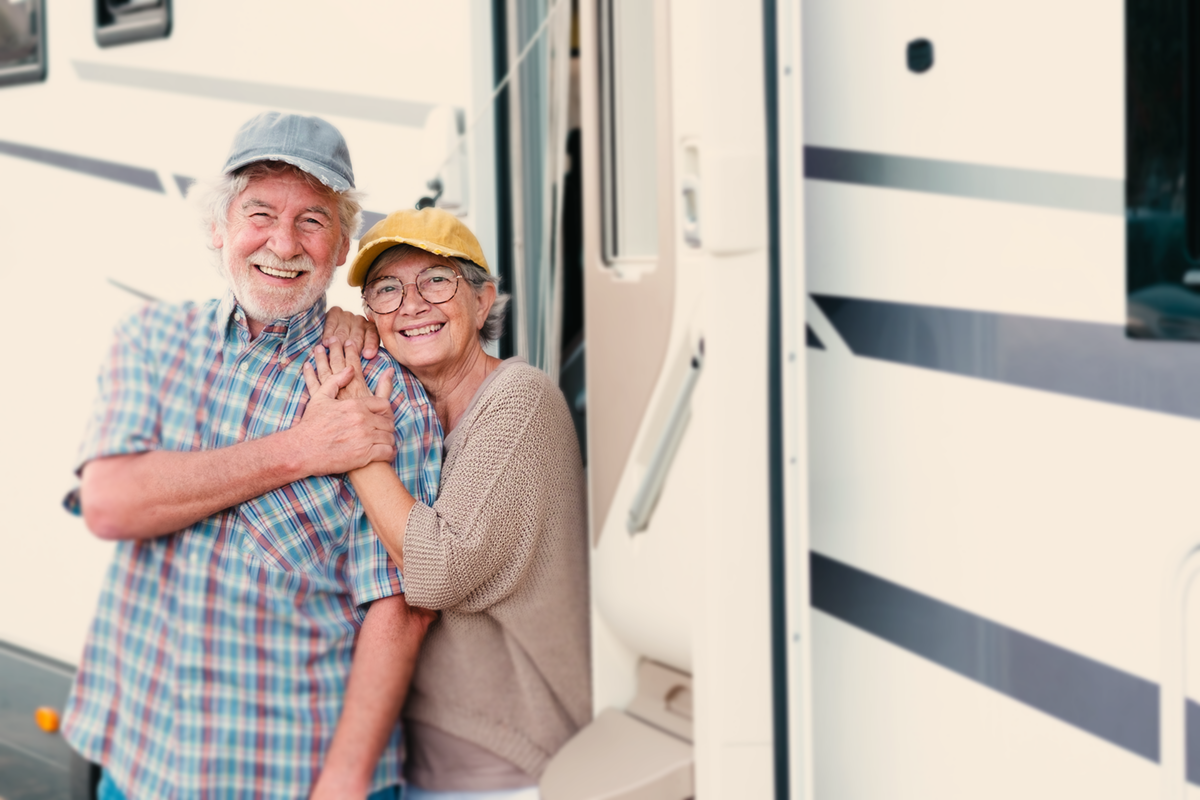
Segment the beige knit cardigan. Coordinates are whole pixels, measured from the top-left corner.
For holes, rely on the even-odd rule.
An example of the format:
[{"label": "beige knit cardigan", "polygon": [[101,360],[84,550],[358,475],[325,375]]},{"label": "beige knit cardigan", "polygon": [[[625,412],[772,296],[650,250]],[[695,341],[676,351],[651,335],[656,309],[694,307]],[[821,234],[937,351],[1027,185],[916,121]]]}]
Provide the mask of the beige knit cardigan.
[{"label": "beige knit cardigan", "polygon": [[443,611],[431,628],[420,653],[404,715],[486,748],[538,778],[551,755],[591,718],[585,495],[583,472],[576,436],[562,393],[543,372],[523,363],[509,363],[484,387],[448,440],[438,499],[432,507],[418,503],[409,514],[404,542],[404,582],[407,600],[414,605]]}]

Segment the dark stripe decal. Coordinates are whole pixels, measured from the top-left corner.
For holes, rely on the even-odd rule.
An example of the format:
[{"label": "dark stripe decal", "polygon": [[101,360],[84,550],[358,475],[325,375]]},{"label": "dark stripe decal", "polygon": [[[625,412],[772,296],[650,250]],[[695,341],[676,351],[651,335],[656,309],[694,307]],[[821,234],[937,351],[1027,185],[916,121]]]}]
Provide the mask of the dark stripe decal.
[{"label": "dark stripe decal", "polygon": [[187,197],[192,187],[196,182],[195,178],[175,174],[173,177],[180,193],[185,198]]},{"label": "dark stripe decal", "polygon": [[362,228],[360,234],[364,233],[388,215],[364,210],[362,213]]},{"label": "dark stripe decal", "polygon": [[0,154],[4,154],[134,186],[140,188],[163,193],[164,189],[156,171],[78,155],[15,143],[0,141]]},{"label": "dark stripe decal", "polygon": [[812,329],[811,326],[806,325],[806,343],[807,347],[814,349],[822,350],[826,349],[822,342]]},{"label": "dark stripe decal", "polygon": [[391,98],[236,80],[116,65],[76,61],[73,66],[81,79],[118,85],[244,103],[271,108],[285,108],[366,120],[410,127],[422,128],[434,105]]},{"label": "dark stripe decal", "polygon": [[1121,180],[1012,168],[811,146],[805,146],[805,178],[961,197],[1105,214],[1125,215],[1124,184]]},{"label": "dark stripe decal", "polygon": [[[812,606],[952,671],[1154,762],[1159,760],[1159,690],[1156,684],[947,604],[814,552],[811,556]],[[1197,737],[1189,736],[1189,779],[1195,781],[1193,763],[1200,761],[1200,753],[1190,752]],[[1193,703],[1189,703],[1189,732],[1200,720]]]},{"label": "dark stripe decal", "polygon": [[1200,419],[1200,347],[1188,343],[1128,339],[1123,326],[819,295],[812,297],[855,355],[1152,411]]},{"label": "dark stripe decal", "polygon": [[142,300],[150,302],[160,302],[158,298],[127,285],[110,277],[107,280],[109,284],[117,288],[135,296]]}]

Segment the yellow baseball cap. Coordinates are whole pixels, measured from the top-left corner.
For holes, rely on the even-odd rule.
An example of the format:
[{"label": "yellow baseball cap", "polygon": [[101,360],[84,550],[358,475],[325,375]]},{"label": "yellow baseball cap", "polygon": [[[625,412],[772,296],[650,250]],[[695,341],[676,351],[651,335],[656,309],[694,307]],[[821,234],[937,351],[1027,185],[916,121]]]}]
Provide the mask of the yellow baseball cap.
[{"label": "yellow baseball cap", "polygon": [[358,250],[348,270],[348,281],[351,286],[362,286],[371,265],[383,251],[397,244],[408,244],[445,257],[465,259],[474,263],[490,273],[483,251],[475,235],[453,214],[434,207],[395,211],[375,224],[361,237]]}]

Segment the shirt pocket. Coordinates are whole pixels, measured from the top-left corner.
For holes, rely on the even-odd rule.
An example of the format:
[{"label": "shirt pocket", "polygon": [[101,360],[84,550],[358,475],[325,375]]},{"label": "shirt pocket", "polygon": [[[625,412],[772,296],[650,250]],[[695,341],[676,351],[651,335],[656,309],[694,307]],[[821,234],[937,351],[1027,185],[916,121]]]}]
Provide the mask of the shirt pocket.
[{"label": "shirt pocket", "polygon": [[259,560],[265,568],[296,574],[314,581],[326,589],[342,582],[336,574],[337,561],[345,554],[355,504],[343,479],[325,476],[304,479],[240,504],[237,508],[243,535],[243,551]]}]

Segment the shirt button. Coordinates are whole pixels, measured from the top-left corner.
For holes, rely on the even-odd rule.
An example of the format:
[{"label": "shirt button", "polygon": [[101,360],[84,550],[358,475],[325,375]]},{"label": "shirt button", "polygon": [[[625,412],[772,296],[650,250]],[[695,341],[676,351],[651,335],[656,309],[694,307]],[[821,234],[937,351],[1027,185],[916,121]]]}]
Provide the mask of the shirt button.
[{"label": "shirt button", "polygon": [[250,368],[250,362],[244,361],[240,364],[239,368],[243,373],[248,372]]}]

